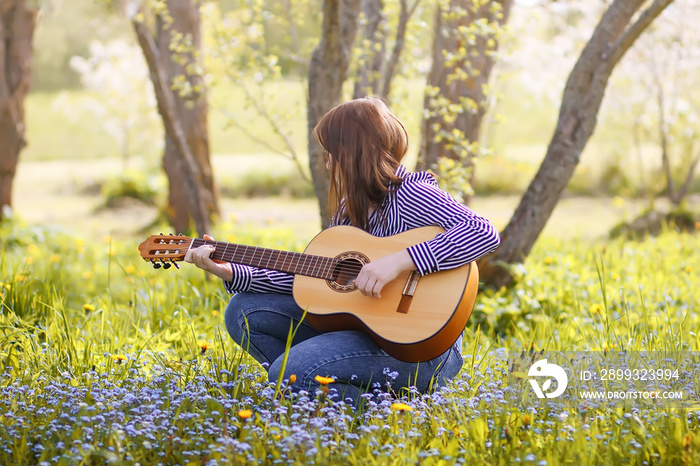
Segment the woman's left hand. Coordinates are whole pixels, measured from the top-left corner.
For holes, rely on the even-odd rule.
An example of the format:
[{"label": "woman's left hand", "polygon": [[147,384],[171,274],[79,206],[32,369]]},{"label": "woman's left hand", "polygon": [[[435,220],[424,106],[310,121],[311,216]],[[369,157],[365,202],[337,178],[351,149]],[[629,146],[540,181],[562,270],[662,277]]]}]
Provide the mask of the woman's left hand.
[{"label": "woman's left hand", "polygon": [[381,298],[381,291],[386,284],[398,277],[401,272],[415,270],[416,267],[407,250],[403,250],[365,265],[364,265],[354,282],[358,289],[363,295],[376,298]]}]

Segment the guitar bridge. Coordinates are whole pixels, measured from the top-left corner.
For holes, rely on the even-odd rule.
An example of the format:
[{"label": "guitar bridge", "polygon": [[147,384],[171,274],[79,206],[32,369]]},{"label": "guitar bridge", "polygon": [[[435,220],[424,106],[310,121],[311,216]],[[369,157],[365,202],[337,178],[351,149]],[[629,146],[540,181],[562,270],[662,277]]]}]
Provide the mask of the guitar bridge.
[{"label": "guitar bridge", "polygon": [[397,308],[396,312],[405,314],[409,312],[408,311],[420,278],[420,274],[416,271],[412,271],[409,275],[408,279],[404,288],[401,299]]}]

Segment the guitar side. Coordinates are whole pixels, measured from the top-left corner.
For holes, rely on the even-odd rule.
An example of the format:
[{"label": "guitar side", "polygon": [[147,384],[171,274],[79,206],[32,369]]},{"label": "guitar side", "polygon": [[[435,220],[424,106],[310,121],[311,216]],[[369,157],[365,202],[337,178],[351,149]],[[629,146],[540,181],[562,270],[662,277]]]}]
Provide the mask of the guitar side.
[{"label": "guitar side", "polygon": [[[295,276],[293,293],[296,301],[302,308],[307,309],[307,320],[315,327],[323,331],[355,329],[365,331],[388,353],[398,359],[413,362],[429,360],[445,352],[461,334],[471,314],[478,288],[478,272],[475,262],[458,268],[429,274],[420,278],[412,298],[404,312],[399,311],[399,305],[410,273],[404,273],[383,288],[381,298],[366,297],[358,291],[339,291],[324,280],[302,276]],[[322,231],[307,247],[304,253],[332,257],[352,251],[360,252],[370,260],[374,261],[419,243],[433,238],[444,230],[438,227],[424,227],[407,231],[390,237],[375,237],[358,228],[347,226],[338,226]]]}]

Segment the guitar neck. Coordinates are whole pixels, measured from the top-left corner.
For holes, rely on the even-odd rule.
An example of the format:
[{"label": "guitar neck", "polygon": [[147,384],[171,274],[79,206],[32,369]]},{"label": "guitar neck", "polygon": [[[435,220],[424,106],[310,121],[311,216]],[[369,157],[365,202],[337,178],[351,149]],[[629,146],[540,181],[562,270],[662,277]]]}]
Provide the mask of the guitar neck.
[{"label": "guitar neck", "polygon": [[193,239],[191,248],[195,248],[206,244],[214,246],[215,250],[211,256],[212,259],[260,268],[330,280],[332,279],[334,269],[338,262],[335,258],[276,250],[265,248],[215,241],[209,241],[201,239]]}]

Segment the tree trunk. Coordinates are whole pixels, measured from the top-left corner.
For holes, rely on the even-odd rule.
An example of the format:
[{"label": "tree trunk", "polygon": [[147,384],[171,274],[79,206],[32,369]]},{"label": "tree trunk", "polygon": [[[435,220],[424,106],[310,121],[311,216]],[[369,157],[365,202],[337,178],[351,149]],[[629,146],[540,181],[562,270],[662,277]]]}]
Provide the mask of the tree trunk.
[{"label": "tree trunk", "polygon": [[309,97],[307,106],[309,162],[315,191],[319,204],[322,228],[329,226],[330,216],[328,204],[329,178],[321,148],[313,136],[313,129],[322,116],[332,108],[340,103],[342,95],[342,86],[345,81],[350,58],[350,54],[356,34],[359,12],[360,0],[324,0],[323,11],[324,16],[320,43],[313,51],[309,67]]},{"label": "tree trunk", "polygon": [[[202,177],[200,182],[208,197],[213,201],[207,206],[209,219],[219,214],[217,194],[213,177],[210,159],[207,118],[208,110],[204,80],[200,73],[188,71],[188,67],[199,60],[197,56],[201,48],[200,16],[196,0],[169,0],[166,5],[173,24],[165,25],[162,17],[158,16],[156,36],[162,65],[170,81],[182,75],[193,90],[190,95],[184,95],[180,92],[174,92],[175,110],[182,123],[186,139]],[[177,161],[183,157],[175,143],[166,133],[163,166],[169,181],[168,213],[171,224],[177,232],[187,231],[194,216],[185,186]],[[190,35],[191,45],[184,54],[174,52],[171,48],[173,34]]]},{"label": "tree trunk", "polygon": [[[167,20],[162,16],[157,16],[155,40],[143,22],[133,21],[138,39],[147,61],[166,135],[166,141],[163,165],[169,180],[168,214],[172,225],[176,232],[189,232],[192,220],[199,234],[209,233],[212,218],[219,213],[218,200],[210,163],[207,124],[207,105],[205,89],[202,76],[195,71],[201,44],[200,19],[197,3],[190,0],[169,0],[167,4]],[[173,92],[172,86],[175,78],[183,76],[188,85],[189,93]],[[182,41],[173,48],[172,40],[173,35],[181,36]]]},{"label": "tree trunk", "polygon": [[1,0],[0,5],[0,220],[2,220],[5,206],[12,206],[12,197],[13,183],[21,150],[26,146],[25,133],[24,100],[29,90],[31,71],[32,44],[38,8],[29,8],[24,0]]},{"label": "tree trunk", "polygon": [[[421,145],[418,166],[421,170],[434,168],[440,158],[445,157],[462,161],[468,168],[473,166],[474,154],[468,149],[471,144],[478,142],[481,123],[488,107],[486,89],[494,64],[493,54],[497,50],[500,31],[507,20],[513,0],[449,0],[446,11],[438,1],[433,48],[433,63],[428,78],[427,90],[424,101],[427,117],[423,120]],[[478,29],[473,28],[477,23],[481,25]],[[489,25],[484,29],[483,24]]]},{"label": "tree trunk", "polygon": [[642,14],[637,14],[646,0],[613,0],[597,26],[568,79],[563,95],[557,125],[545,157],[537,173],[522,198],[509,223],[501,234],[501,245],[495,252],[480,261],[480,275],[485,283],[498,288],[512,283],[512,278],[506,265],[522,262],[528,254],[552,213],[562,193],[569,182],[580,159],[580,155],[595,128],[598,113],[607,83],[615,65],[644,30],[673,0],[655,0]]},{"label": "tree trunk", "polygon": [[[211,177],[211,170],[207,172],[208,162],[208,144],[206,136],[206,113],[204,119],[196,120],[197,116],[201,116],[201,109],[197,112],[192,112],[193,117],[198,123],[189,127],[182,114],[178,112],[177,98],[172,89],[172,77],[168,73],[155,40],[144,22],[137,15],[132,23],[148,66],[165,132],[171,143],[177,147],[176,151],[170,150],[181,178],[174,183],[182,182],[186,190],[187,202],[186,206],[199,234],[210,233],[212,213],[218,213],[218,206],[215,192],[207,187],[207,179]],[[179,14],[190,15],[189,24],[194,28],[199,29],[199,16],[196,8],[187,9],[187,0],[169,1],[169,10],[177,12],[177,6],[185,9]],[[192,111],[203,103],[206,112],[206,103],[203,96],[196,93],[191,101],[183,106]],[[183,228],[179,225],[172,225],[180,231],[189,231],[189,223]],[[192,54],[184,61],[193,66]],[[206,164],[202,159],[206,154]],[[193,36],[191,42],[196,43]]]}]

